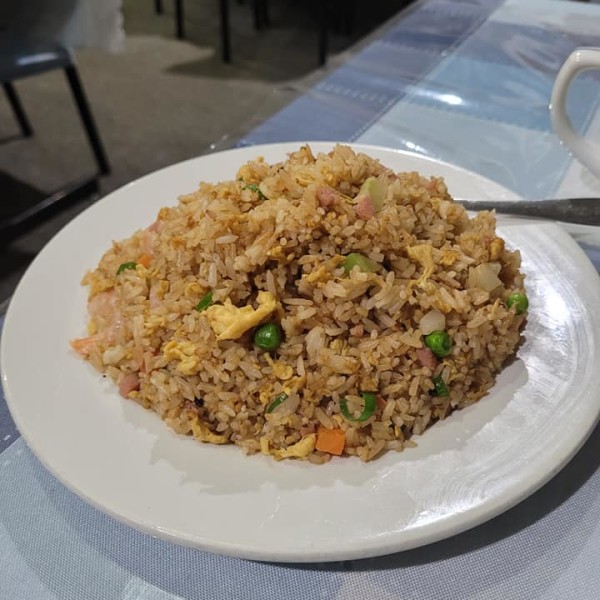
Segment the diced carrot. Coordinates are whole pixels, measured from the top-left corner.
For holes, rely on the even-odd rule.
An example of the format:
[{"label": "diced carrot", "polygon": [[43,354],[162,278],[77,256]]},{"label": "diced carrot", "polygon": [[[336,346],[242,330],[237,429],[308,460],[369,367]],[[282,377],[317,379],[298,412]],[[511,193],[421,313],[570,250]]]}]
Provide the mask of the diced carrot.
[{"label": "diced carrot", "polygon": [[341,455],[345,445],[345,432],[339,428],[333,429],[329,429],[322,426],[319,426],[317,433],[316,444],[316,449],[325,452],[336,455]]},{"label": "diced carrot", "polygon": [[149,267],[152,261],[152,256],[148,254],[143,254],[138,258],[137,262],[147,268]]}]

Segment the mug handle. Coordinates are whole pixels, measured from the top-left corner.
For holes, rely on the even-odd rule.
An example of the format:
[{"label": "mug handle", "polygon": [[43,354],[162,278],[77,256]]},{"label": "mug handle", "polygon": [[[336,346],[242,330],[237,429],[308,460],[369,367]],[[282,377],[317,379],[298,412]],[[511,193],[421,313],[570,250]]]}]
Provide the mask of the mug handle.
[{"label": "mug handle", "polygon": [[592,69],[600,69],[600,49],[586,48],[581,48],[576,50],[571,54],[558,72],[552,92],[550,108],[552,125],[556,133],[572,152],[574,156],[594,174],[600,178],[600,149],[582,137],[573,127],[566,111],[566,101],[568,90],[573,79],[581,72]]}]

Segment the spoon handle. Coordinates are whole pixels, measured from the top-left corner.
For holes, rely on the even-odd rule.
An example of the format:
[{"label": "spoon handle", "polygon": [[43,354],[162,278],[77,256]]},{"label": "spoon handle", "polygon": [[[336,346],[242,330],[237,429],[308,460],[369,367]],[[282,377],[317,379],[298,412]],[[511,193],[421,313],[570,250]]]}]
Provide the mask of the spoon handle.
[{"label": "spoon handle", "polygon": [[475,200],[457,199],[467,210],[495,210],[500,213],[533,217],[587,225],[600,226],[600,198],[572,198],[568,199],[546,200]]}]

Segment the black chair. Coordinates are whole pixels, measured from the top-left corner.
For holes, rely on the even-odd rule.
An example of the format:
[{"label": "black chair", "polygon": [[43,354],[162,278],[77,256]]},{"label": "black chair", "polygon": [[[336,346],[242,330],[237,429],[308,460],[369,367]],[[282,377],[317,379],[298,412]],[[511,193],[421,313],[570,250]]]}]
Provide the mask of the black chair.
[{"label": "black chair", "polygon": [[[21,30],[11,31],[5,26],[0,32],[0,78],[7,98],[23,136],[30,137],[33,133],[33,129],[20,100],[14,82],[23,78],[36,75],[50,70],[63,69],[89,143],[100,174],[110,173],[110,166],[101,140],[71,52],[57,42],[29,36]],[[70,203],[90,195],[98,189],[97,174],[67,185],[50,195],[38,191],[2,173],[0,188],[5,187],[3,195],[6,199],[10,193],[10,203],[6,201],[0,204],[0,241],[6,241]],[[7,186],[11,193],[6,192]]]},{"label": "black chair", "polygon": [[[227,63],[231,62],[231,53],[229,5],[228,0],[219,0],[221,43],[221,52],[223,62]],[[269,24],[268,5],[266,0],[252,0],[253,7],[254,23],[255,29],[260,30]],[[185,39],[185,28],[184,5],[183,0],[174,0],[176,36],[179,39]],[[155,12],[158,14],[164,14],[164,9],[162,0],[154,0]],[[238,0],[238,4],[242,4],[244,0]]]}]

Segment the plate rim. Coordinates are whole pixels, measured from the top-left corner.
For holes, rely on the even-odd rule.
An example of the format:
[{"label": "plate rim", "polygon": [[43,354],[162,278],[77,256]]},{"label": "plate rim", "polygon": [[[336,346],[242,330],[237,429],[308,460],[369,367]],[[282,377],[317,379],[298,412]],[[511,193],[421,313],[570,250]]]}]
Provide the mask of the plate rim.
[{"label": "plate rim", "polygon": [[[550,469],[531,486],[512,496],[494,504],[491,510],[488,502],[469,510],[470,519],[465,526],[464,520],[449,518],[437,523],[437,527],[424,532],[419,530],[415,538],[399,545],[395,537],[391,537],[387,542],[373,547],[334,552],[323,552],[316,549],[311,553],[280,550],[276,560],[273,554],[257,548],[240,547],[232,544],[199,539],[197,535],[189,539],[173,533],[157,524],[134,521],[115,512],[81,490],[43,456],[21,420],[17,401],[13,396],[7,379],[6,366],[7,345],[13,325],[13,301],[18,298],[33,267],[53,241],[67,229],[76,228],[80,218],[103,202],[129,188],[168,170],[201,161],[204,157],[255,151],[275,151],[304,144],[332,147],[336,142],[332,141],[304,142],[282,142],[237,148],[185,160],[145,175],[111,192],[88,208],[62,228],[44,247],[36,257],[17,286],[5,317],[0,344],[0,370],[7,405],[21,436],[36,457],[53,476],[84,501],[120,522],[146,533],[177,544],[236,557],[265,561],[290,562],[324,562],[374,557],[426,545],[452,536],[477,526],[492,519],[533,494],[558,473],[572,458],[585,442],[600,419],[600,411],[596,415],[596,420],[590,423],[584,435],[564,453],[563,459]],[[483,182],[488,182],[496,188],[505,189],[507,193],[517,199],[517,195],[500,184],[478,174],[448,162],[399,149],[348,142],[338,142],[366,152],[370,150],[404,156],[410,156],[433,165],[442,165]],[[597,277],[596,270],[583,251],[563,228],[554,223],[544,222],[545,226],[552,228],[553,234],[569,245],[572,250],[580,253],[581,264]],[[596,286],[600,291],[600,279]]]}]

